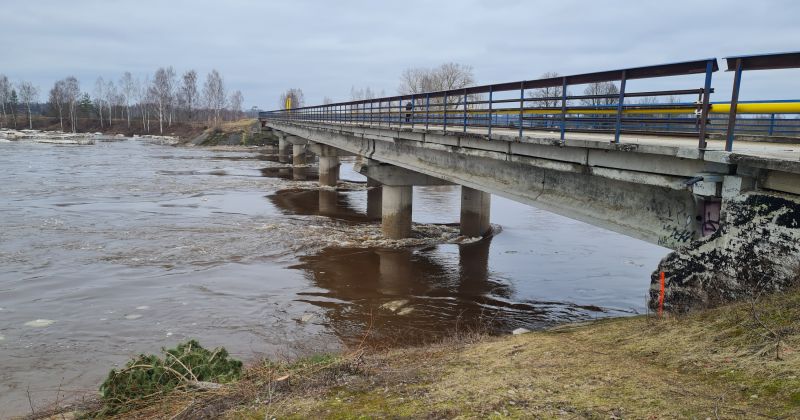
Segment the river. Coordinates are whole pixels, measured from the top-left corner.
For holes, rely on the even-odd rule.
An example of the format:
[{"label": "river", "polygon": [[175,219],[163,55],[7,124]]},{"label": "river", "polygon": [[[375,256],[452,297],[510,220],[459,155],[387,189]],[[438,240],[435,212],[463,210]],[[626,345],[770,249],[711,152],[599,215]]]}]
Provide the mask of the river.
[{"label": "river", "polygon": [[9,416],[29,411],[29,395],[36,407],[94,392],[110,368],[122,366],[130,356],[197,337],[206,347],[224,346],[236,357],[249,360],[259,357],[282,358],[322,351],[334,351],[364,341],[377,347],[423,343],[458,332],[479,330],[503,334],[520,327],[535,329],[561,322],[642,313],[651,272],[668,250],[498,197],[492,197],[493,236],[477,242],[457,238],[459,187],[415,187],[413,216],[420,239],[407,247],[379,239],[379,221],[366,218],[366,179],[352,171],[352,160],[343,162],[340,190],[317,190],[314,167],[293,170],[270,153],[220,151],[152,145],[131,140],[84,146],[65,146],[24,142],[0,142],[0,415]]}]

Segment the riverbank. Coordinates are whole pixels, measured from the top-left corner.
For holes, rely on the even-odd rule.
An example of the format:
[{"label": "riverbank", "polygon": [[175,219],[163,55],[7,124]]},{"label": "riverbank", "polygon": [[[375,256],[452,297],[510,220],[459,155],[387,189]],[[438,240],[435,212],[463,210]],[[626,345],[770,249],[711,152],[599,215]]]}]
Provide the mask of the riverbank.
[{"label": "riverbank", "polygon": [[800,290],[677,317],[640,316],[566,325],[548,330],[501,337],[489,337],[468,333],[428,346],[373,352],[358,347],[338,356],[321,355],[289,363],[262,362],[250,367],[239,381],[213,390],[174,393],[153,399],[120,418],[338,418],[387,417],[418,418],[469,417],[670,418],[794,418],[800,408]]}]

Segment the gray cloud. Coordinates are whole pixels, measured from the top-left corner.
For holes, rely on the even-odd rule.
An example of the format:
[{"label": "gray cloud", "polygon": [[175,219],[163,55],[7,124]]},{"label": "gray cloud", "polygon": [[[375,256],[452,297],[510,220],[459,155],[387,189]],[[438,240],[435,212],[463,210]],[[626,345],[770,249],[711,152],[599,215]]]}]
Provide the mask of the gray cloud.
[{"label": "gray cloud", "polygon": [[[732,1],[501,1],[296,1],[273,2],[251,1],[52,1],[14,2],[3,5],[0,72],[15,80],[32,80],[46,91],[56,79],[75,74],[88,90],[97,76],[116,80],[126,69],[141,77],[152,74],[157,67],[171,65],[179,72],[193,68],[203,75],[215,67],[225,76],[229,89],[242,89],[247,104],[273,108],[281,91],[289,87],[302,87],[310,104],[320,102],[325,95],[338,100],[348,99],[351,86],[369,86],[378,92],[395,93],[400,72],[408,66],[434,66],[448,60],[473,65],[478,83],[531,79],[548,70],[564,74],[739,54],[798,50],[800,3],[793,1],[736,2]],[[800,98],[800,70],[748,73],[743,84],[743,99]],[[715,75],[717,91],[714,100],[726,100],[731,75],[721,72]]]}]

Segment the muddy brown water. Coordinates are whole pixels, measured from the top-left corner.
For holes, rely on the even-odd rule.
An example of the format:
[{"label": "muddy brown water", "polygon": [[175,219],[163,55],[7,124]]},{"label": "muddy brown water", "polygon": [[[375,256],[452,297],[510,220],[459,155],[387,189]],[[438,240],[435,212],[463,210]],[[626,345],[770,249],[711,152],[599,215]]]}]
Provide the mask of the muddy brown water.
[{"label": "muddy brown water", "polygon": [[562,322],[643,312],[650,272],[667,250],[495,196],[491,213],[496,235],[466,244],[456,238],[459,207],[458,187],[414,188],[414,229],[420,237],[413,246],[398,247],[380,240],[379,222],[366,216],[366,186],[349,161],[343,163],[340,190],[317,190],[315,168],[291,168],[269,153],[223,152],[149,145],[132,140],[78,147],[17,142],[0,144],[0,412],[5,417],[29,411],[29,394],[35,407],[95,391],[110,368],[122,366],[129,357],[195,337],[208,347],[225,345],[236,358],[251,359],[263,356],[277,358],[340,349],[364,339],[376,346],[408,345],[434,340],[458,331],[481,330],[504,334],[518,327],[539,328]]}]

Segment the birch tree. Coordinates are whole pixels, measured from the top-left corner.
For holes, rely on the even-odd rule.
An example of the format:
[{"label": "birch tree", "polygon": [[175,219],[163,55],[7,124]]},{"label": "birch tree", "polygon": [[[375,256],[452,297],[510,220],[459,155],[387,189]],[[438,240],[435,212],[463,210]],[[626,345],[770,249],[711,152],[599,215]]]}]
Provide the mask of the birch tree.
[{"label": "birch tree", "polygon": [[213,120],[215,125],[218,125],[221,110],[225,107],[226,97],[224,81],[218,71],[214,69],[208,75],[204,84],[203,93],[204,98],[208,107],[213,113],[214,118]]},{"label": "birch tree", "polygon": [[193,110],[198,104],[198,91],[197,82],[198,76],[196,70],[190,70],[183,74],[182,79],[182,84],[180,88],[181,97],[186,107],[189,121],[193,120]]},{"label": "birch tree", "polygon": [[94,93],[94,106],[98,113],[101,128],[104,128],[104,119],[103,117],[104,103],[106,84],[101,76],[96,79]]},{"label": "birch tree", "polygon": [[113,81],[109,80],[106,84],[104,92],[105,98],[105,103],[107,107],[108,123],[109,128],[111,128],[113,121],[113,106],[117,104],[118,100],[117,96],[118,96],[116,87]]},{"label": "birch tree", "polygon": [[0,122],[0,127],[7,123],[7,103],[9,99],[10,93],[10,84],[8,78],[4,75],[0,73],[0,108],[2,108],[2,122]]},{"label": "birch tree", "polygon": [[69,111],[71,128],[73,133],[75,133],[78,119],[78,103],[80,92],[80,85],[78,80],[74,76],[70,76],[63,80],[64,94],[65,103],[67,103]]},{"label": "birch tree", "polygon": [[67,99],[65,90],[66,88],[65,84],[65,80],[56,81],[53,87],[50,91],[50,97],[49,101],[51,105],[51,108],[57,109],[60,125],[60,129],[63,133],[64,129],[64,125],[63,121],[64,115],[64,107],[67,106]]},{"label": "birch tree", "polygon": [[229,107],[232,116],[232,120],[237,120],[241,117],[243,98],[241,91],[237,90],[231,94],[229,101]]},{"label": "birch tree", "polygon": [[121,93],[126,111],[127,123],[128,128],[130,129],[131,123],[131,117],[130,113],[131,109],[131,102],[134,98],[136,94],[137,86],[137,81],[135,80],[130,72],[125,72],[122,77],[120,81],[120,85]]},{"label": "birch tree", "polygon": [[163,125],[164,121],[168,116],[169,108],[171,104],[172,98],[174,71],[171,66],[167,68],[160,68],[156,71],[151,88],[152,89],[151,93],[156,105],[156,110],[159,121],[159,130],[160,134],[163,134]]},{"label": "birch tree", "polygon": [[32,129],[32,121],[31,104],[38,102],[39,89],[31,83],[26,81],[22,81],[19,86],[19,97],[22,102],[26,108],[29,121],[29,128]]}]

